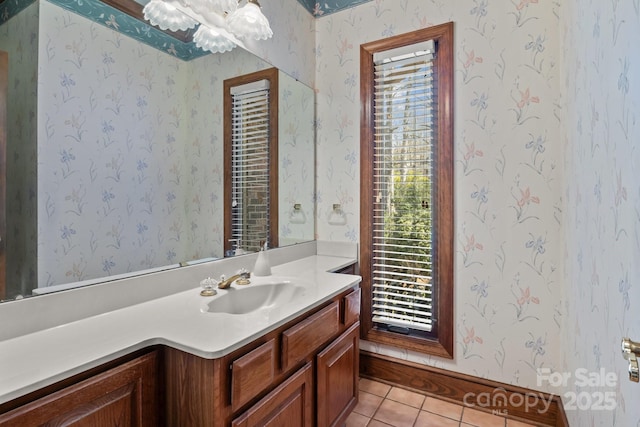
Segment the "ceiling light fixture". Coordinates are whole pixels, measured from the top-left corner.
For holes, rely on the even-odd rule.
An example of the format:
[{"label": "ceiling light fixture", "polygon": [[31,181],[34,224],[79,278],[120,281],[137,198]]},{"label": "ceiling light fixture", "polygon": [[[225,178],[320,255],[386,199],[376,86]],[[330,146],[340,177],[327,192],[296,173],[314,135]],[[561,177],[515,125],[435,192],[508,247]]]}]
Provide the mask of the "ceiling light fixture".
[{"label": "ceiling light fixture", "polygon": [[191,29],[199,25],[192,39],[197,47],[214,53],[230,51],[238,44],[242,45],[242,40],[265,40],[272,37],[273,33],[267,19],[262,12],[258,0],[152,0],[143,8],[144,18],[161,29],[174,31]]}]

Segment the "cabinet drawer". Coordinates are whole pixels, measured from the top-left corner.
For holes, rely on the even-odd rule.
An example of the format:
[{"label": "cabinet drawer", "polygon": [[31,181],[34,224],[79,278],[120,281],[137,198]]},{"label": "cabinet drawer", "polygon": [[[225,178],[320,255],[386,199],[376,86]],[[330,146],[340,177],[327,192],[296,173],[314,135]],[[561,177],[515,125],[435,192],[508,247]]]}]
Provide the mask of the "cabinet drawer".
[{"label": "cabinet drawer", "polygon": [[268,387],[273,381],[276,373],[275,358],[275,340],[271,339],[266,343],[232,362],[232,370],[231,393],[232,410],[235,411],[241,407]]},{"label": "cabinet drawer", "polygon": [[335,301],[320,311],[283,332],[282,337],[282,369],[285,371],[292,366],[302,360],[340,331],[339,316],[339,303]]},{"label": "cabinet drawer", "polygon": [[359,319],[360,311],[361,296],[361,292],[360,287],[344,297],[344,324],[348,326],[354,323]]},{"label": "cabinet drawer", "polygon": [[231,427],[274,427],[291,426],[300,427],[313,425],[313,370],[311,362],[306,365],[257,403],[237,418],[232,421]]}]

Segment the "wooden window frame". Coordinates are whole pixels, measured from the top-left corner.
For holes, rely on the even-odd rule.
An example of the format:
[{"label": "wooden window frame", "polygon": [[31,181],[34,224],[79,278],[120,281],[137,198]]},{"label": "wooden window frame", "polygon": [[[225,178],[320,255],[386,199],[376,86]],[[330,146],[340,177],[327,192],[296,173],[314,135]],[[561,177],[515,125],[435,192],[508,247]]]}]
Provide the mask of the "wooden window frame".
[{"label": "wooden window frame", "polygon": [[223,151],[224,161],[224,239],[223,245],[225,253],[233,248],[233,243],[229,241],[231,239],[232,225],[232,141],[233,132],[232,115],[233,102],[230,88],[262,80],[268,80],[270,85],[269,108],[270,133],[269,138],[269,153],[270,159],[269,168],[270,190],[269,213],[269,247],[278,247],[278,215],[278,125],[279,121],[278,106],[279,93],[278,76],[278,68],[271,68],[225,80],[224,87],[223,113],[224,117],[224,147]]},{"label": "wooden window frame", "polygon": [[[446,358],[453,359],[454,336],[453,290],[454,286],[454,270],[453,247],[454,228],[453,177],[454,168],[453,153],[453,92],[454,60],[453,49],[454,25],[451,22],[360,45],[361,136],[360,195],[360,271],[362,278],[361,337],[365,340]],[[372,234],[374,193],[371,184],[373,178],[374,92],[374,53],[381,52],[421,42],[432,39],[438,48],[436,58],[438,115],[437,138],[437,187],[434,196],[435,209],[432,214],[437,225],[434,241],[438,242],[436,254],[433,264],[436,273],[434,314],[436,319],[432,338],[398,334],[376,328],[372,319]]]}]

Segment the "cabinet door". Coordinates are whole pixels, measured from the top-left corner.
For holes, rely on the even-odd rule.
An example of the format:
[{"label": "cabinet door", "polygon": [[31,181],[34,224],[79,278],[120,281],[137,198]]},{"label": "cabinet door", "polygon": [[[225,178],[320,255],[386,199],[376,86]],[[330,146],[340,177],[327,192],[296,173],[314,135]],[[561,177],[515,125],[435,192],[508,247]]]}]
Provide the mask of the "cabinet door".
[{"label": "cabinet door", "polygon": [[313,371],[311,361],[283,383],[232,422],[232,427],[311,427],[313,420],[313,394],[312,390],[313,384]]},{"label": "cabinet door", "polygon": [[124,364],[18,408],[0,416],[0,426],[7,427],[42,426],[81,426],[94,427],[131,426],[150,427],[159,425],[157,390],[157,357],[155,352],[140,357]]},{"label": "cabinet door", "polygon": [[317,427],[338,426],[343,424],[351,411],[357,405],[358,391],[359,363],[359,322],[357,322],[317,356]]}]

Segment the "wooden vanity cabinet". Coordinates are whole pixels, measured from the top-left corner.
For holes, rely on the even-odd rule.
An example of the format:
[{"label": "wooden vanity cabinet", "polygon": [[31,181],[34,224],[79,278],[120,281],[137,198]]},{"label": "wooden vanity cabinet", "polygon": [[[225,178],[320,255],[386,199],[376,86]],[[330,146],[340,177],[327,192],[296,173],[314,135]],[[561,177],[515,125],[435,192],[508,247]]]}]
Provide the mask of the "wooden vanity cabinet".
[{"label": "wooden vanity cabinet", "polygon": [[0,415],[0,427],[50,426],[68,426],[107,427],[118,426],[155,427],[162,424],[163,420],[160,407],[158,377],[159,358],[157,350],[148,353],[55,391]]},{"label": "wooden vanity cabinet", "polygon": [[358,317],[360,289],[349,289],[331,300],[220,359],[207,360],[172,348],[165,349],[165,368],[167,419],[167,426],[250,427],[255,426],[288,427],[316,426],[321,427],[342,425],[357,402],[358,391],[359,329]]},{"label": "wooden vanity cabinet", "polygon": [[250,427],[254,426],[293,427],[313,426],[322,427],[342,425],[357,402],[358,391],[359,329],[360,288],[350,289],[235,351],[219,359],[206,359],[169,347],[151,347],[107,363],[9,402],[0,405],[0,427],[48,426],[135,427],[179,426],[184,427]]}]

